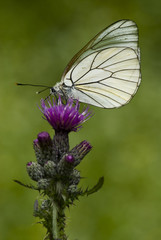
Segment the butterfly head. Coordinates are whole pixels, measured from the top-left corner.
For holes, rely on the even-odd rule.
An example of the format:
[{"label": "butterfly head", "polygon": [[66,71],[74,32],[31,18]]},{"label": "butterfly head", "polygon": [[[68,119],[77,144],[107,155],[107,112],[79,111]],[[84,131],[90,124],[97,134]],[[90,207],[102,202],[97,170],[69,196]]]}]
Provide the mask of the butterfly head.
[{"label": "butterfly head", "polygon": [[50,87],[50,93],[53,95],[62,95],[62,91],[60,85],[60,83],[56,83],[51,89]]},{"label": "butterfly head", "polygon": [[50,94],[55,96],[56,97],[60,96],[64,99],[67,100],[69,96],[68,95],[64,87],[63,88],[61,81],[60,83],[56,83],[51,89],[50,87]]},{"label": "butterfly head", "polygon": [[71,98],[69,97],[73,98],[73,96],[71,92],[71,88],[67,86],[63,83],[63,85],[60,81],[60,83],[56,83],[51,89],[50,87],[50,94],[56,96],[54,97],[62,96],[60,97],[66,101],[69,99],[67,98]]}]

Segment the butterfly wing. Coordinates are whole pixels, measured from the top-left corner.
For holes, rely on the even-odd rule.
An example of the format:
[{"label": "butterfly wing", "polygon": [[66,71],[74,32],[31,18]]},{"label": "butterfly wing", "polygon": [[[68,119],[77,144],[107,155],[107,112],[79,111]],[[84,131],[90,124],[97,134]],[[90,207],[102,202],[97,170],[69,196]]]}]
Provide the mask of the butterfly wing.
[{"label": "butterfly wing", "polygon": [[140,54],[138,44],[138,29],[135,23],[130,20],[122,20],[117,22],[105,29],[96,36],[79,52],[74,56],[67,66],[63,74],[61,82],[65,88],[70,89],[70,95],[74,98],[86,103],[105,108],[114,108],[119,107],[128,103],[136,92],[141,81],[140,64]]}]

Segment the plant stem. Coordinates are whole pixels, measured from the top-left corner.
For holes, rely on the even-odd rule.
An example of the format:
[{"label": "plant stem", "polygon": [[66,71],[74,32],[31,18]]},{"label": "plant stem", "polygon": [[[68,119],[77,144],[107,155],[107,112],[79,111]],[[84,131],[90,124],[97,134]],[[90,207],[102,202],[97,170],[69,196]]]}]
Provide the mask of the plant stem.
[{"label": "plant stem", "polygon": [[65,219],[64,208],[60,208],[62,207],[57,204],[57,203],[53,201],[52,216],[52,235],[51,240],[66,240],[67,238],[65,234],[65,229],[64,231],[65,225]]},{"label": "plant stem", "polygon": [[57,207],[55,202],[53,202],[53,207],[52,211],[53,209],[52,220],[52,228],[53,238],[54,240],[58,239],[59,236],[57,235],[59,235],[58,230],[57,220],[58,214]]}]

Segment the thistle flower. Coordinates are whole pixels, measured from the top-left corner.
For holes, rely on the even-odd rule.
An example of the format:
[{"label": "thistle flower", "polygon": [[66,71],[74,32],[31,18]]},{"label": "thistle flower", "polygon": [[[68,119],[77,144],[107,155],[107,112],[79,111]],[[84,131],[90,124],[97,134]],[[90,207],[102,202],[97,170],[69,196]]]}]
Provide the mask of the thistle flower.
[{"label": "thistle flower", "polygon": [[79,112],[80,107],[78,99],[74,104],[74,100],[70,98],[68,99],[66,104],[63,104],[60,96],[59,95],[58,102],[56,102],[53,98],[53,102],[52,103],[50,99],[48,102],[48,106],[42,98],[41,103],[41,110],[44,115],[46,120],[48,121],[55,131],[67,131],[65,132],[77,131],[82,127],[81,124],[85,122],[87,120],[92,116],[91,112],[89,112],[89,108],[88,107],[82,111],[82,113]]},{"label": "thistle flower", "polygon": [[42,202],[36,201],[34,205],[34,216],[39,217],[42,223],[47,229],[47,235],[45,239],[56,240],[62,239],[63,240],[67,240],[67,237],[65,233],[65,209],[81,196],[92,194],[100,189],[103,183],[103,178],[91,189],[87,188],[84,192],[81,188],[77,188],[81,179],[80,172],[75,168],[89,152],[92,148],[91,144],[85,140],[80,143],[70,150],[69,145],[69,139],[68,135],[72,131],[76,132],[81,128],[83,123],[89,119],[92,115],[88,107],[84,108],[82,112],[79,111],[80,109],[79,101],[74,102],[70,97],[64,105],[59,95],[57,102],[56,100],[49,100],[46,105],[45,100],[41,100],[41,111],[46,119],[56,132],[52,140],[48,132],[42,132],[38,134],[36,139],[33,142],[33,149],[34,147],[37,162],[33,162],[31,161],[27,163],[27,170],[29,177],[37,183],[37,187],[28,185],[25,186],[39,191],[46,199]]}]

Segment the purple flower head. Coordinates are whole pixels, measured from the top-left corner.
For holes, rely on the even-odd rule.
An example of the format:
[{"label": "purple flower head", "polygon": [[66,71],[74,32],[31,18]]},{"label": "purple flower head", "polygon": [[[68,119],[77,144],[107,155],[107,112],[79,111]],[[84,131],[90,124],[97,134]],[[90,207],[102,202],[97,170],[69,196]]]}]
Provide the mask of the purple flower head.
[{"label": "purple flower head", "polygon": [[89,112],[89,108],[88,107],[82,111],[82,113],[79,112],[80,105],[78,100],[74,103],[73,99],[69,98],[66,104],[63,104],[61,100],[61,99],[60,95],[57,102],[53,99],[52,103],[49,99],[48,103],[48,107],[47,105],[43,99],[41,101],[41,110],[45,117],[45,118],[50,124],[54,129],[56,131],[67,131],[65,132],[75,131],[75,132],[82,127],[81,124],[83,123],[91,117],[91,112]]}]

